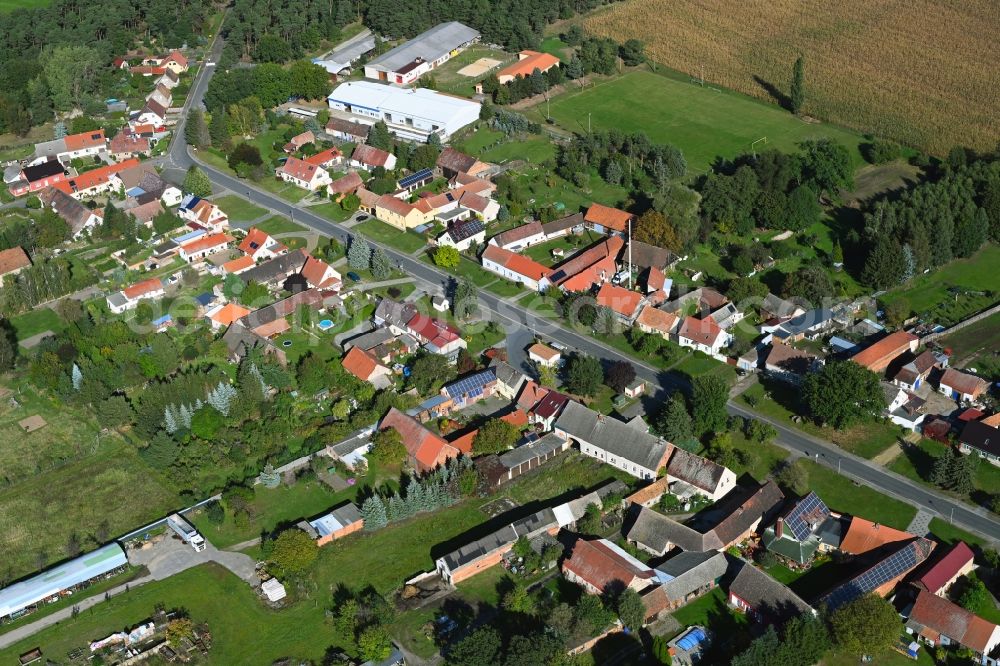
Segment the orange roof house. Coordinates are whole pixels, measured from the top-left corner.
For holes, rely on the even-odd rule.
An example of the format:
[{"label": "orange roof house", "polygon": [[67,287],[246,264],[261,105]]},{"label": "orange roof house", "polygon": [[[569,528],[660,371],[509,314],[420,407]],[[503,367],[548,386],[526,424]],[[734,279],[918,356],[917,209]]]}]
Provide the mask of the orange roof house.
[{"label": "orange roof house", "polygon": [[180,258],[190,261],[206,256],[225,247],[229,243],[233,241],[232,237],[226,234],[213,234],[196,239],[182,245],[179,250]]},{"label": "orange roof house", "polygon": [[106,144],[106,139],[104,129],[100,129],[71,135],[64,137],[65,146],[68,152],[75,152],[92,148],[101,147]]},{"label": "orange roof house", "polygon": [[526,77],[531,75],[536,69],[544,73],[553,67],[558,65],[560,60],[551,54],[528,50],[523,50],[518,55],[519,60],[498,71],[497,78],[501,84],[506,84],[518,77]]},{"label": "orange roof house", "polygon": [[622,210],[602,205],[598,203],[593,203],[587,211],[584,217],[584,222],[588,224],[592,227],[600,227],[605,230],[609,230],[621,233],[625,232],[630,221],[634,221],[635,215]]},{"label": "orange roof house", "polygon": [[689,316],[684,319],[678,332],[679,343],[683,346],[690,346],[696,348],[703,347],[715,350],[723,343],[726,333],[711,318],[699,319]]},{"label": "orange roof house", "polygon": [[234,303],[229,303],[214,310],[207,315],[211,322],[213,328],[226,327],[250,313],[250,310]]},{"label": "orange roof house", "polygon": [[590,540],[578,539],[573,546],[571,554],[564,562],[562,567],[564,574],[568,579],[581,585],[591,594],[601,594],[610,586],[619,584],[637,591],[648,585],[654,577],[653,570],[604,539]]},{"label": "orange roof house", "polygon": [[307,163],[323,167],[327,167],[336,163],[342,156],[340,150],[335,147],[332,147],[308,157],[304,158]]},{"label": "orange roof house", "polygon": [[504,269],[504,277],[511,277],[506,272],[525,278],[520,281],[531,286],[533,282],[536,287],[539,281],[551,273],[551,269],[525,256],[510,251],[495,245],[488,245],[482,255],[483,266],[494,272],[498,272],[493,265]]},{"label": "orange roof house", "polygon": [[552,283],[557,285],[565,291],[584,291],[590,289],[593,285],[602,283],[610,279],[616,271],[616,259],[624,244],[624,240],[616,236],[602,241],[571,257],[554,268],[549,278]]},{"label": "orange roof house", "polygon": [[517,398],[517,406],[521,409],[526,410],[530,410],[536,405],[549,393],[549,389],[543,387],[532,380],[528,380],[525,384]]},{"label": "orange roof house", "polygon": [[134,284],[124,289],[123,294],[130,300],[134,300],[155,292],[163,290],[163,282],[158,278],[150,278]]},{"label": "orange roof house", "polygon": [[[973,651],[978,655],[992,655],[1000,642],[1000,627],[941,597],[924,590],[920,590],[905,625],[916,634],[937,644],[942,643],[941,638],[946,636],[951,644],[957,643]],[[986,663],[976,658],[975,663]]]},{"label": "orange roof house", "polygon": [[901,542],[913,539],[915,535],[857,517],[852,517],[851,523],[840,545],[840,550],[847,553],[857,555],[863,554],[879,548],[889,543]]},{"label": "orange roof house", "polygon": [[384,365],[370,353],[362,349],[358,346],[353,346],[342,359],[341,363],[345,370],[362,381],[373,382],[377,377],[386,375],[390,372],[388,367]]},{"label": "orange roof house", "polygon": [[877,373],[884,372],[889,365],[906,352],[915,353],[919,341],[918,337],[904,331],[897,331],[885,337],[853,356],[851,360]]},{"label": "orange roof house", "polygon": [[679,318],[676,314],[667,312],[647,304],[641,311],[635,322],[642,332],[658,334],[665,338],[674,333],[678,326]]},{"label": "orange roof house", "polygon": [[24,268],[31,266],[31,261],[26,252],[19,246],[0,251],[0,284],[2,284],[4,276],[15,273]]},{"label": "orange roof house", "polygon": [[251,227],[246,236],[239,245],[239,250],[243,252],[255,260],[271,258],[280,254],[287,250],[286,247],[267,233],[256,227]]},{"label": "orange roof house", "polygon": [[601,286],[596,298],[597,304],[610,309],[621,318],[629,322],[634,321],[644,300],[641,294],[610,283],[606,283]]},{"label": "orange roof house", "polygon": [[306,280],[309,285],[316,288],[331,289],[338,290],[341,283],[341,276],[333,267],[321,260],[310,255],[307,259],[301,270],[301,274]]},{"label": "orange roof house", "polygon": [[459,450],[423,426],[413,418],[392,407],[379,424],[380,431],[390,427],[398,432],[409,455],[410,464],[420,472],[429,471],[444,463],[449,459],[459,456]]},{"label": "orange roof house", "polygon": [[222,265],[222,268],[226,273],[239,274],[248,270],[255,266],[255,262],[252,256],[246,255],[242,255],[242,256],[227,262]]}]

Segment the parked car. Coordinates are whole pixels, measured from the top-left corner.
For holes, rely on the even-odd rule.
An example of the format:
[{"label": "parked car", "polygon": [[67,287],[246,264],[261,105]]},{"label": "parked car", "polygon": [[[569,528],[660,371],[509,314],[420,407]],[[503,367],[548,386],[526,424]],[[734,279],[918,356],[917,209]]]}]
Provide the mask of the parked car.
[{"label": "parked car", "polygon": [[346,272],[346,277],[348,277],[352,282],[356,283],[360,282],[362,278],[356,273],[352,271],[347,273]]}]

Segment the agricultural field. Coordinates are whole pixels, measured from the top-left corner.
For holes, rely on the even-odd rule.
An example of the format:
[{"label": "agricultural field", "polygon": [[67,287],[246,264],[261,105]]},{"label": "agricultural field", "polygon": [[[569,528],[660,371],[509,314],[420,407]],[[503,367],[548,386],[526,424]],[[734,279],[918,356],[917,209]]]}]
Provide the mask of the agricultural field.
[{"label": "agricultural field", "polygon": [[941,345],[951,350],[953,355],[952,366],[967,367],[974,366],[979,358],[994,358],[1000,349],[1000,313],[997,313],[957,331],[940,340]]},{"label": "agricultural field", "polygon": [[[789,152],[796,150],[796,144],[805,140],[828,137],[850,147],[856,164],[860,166],[861,156],[857,149],[862,137],[852,132],[832,125],[803,121],[778,108],[730,91],[719,90],[649,71],[632,71],[552,98],[548,111],[558,125],[571,132],[605,131],[615,128],[628,132],[645,132],[654,142],[673,144],[682,150],[692,173],[704,173],[718,156],[730,158],[750,151],[754,142],[767,138],[756,145],[756,149],[773,148]],[[544,123],[547,107],[544,102],[526,112],[532,120]]]},{"label": "agricultural field", "polygon": [[[688,76],[773,102],[787,94],[794,60],[800,55],[805,56],[806,114],[898,140],[940,155],[958,144],[984,150],[992,150],[1000,133],[1000,121],[995,112],[998,96],[995,67],[984,66],[983,54],[994,53],[1000,20],[994,0],[971,0],[959,3],[914,0],[904,6],[849,0],[840,3],[788,0],[734,4],[723,0],[690,3],[679,0],[630,0],[596,12],[582,22],[587,32],[620,40],[625,35],[643,40],[651,58]],[[899,19],[902,11],[910,20]]]}]

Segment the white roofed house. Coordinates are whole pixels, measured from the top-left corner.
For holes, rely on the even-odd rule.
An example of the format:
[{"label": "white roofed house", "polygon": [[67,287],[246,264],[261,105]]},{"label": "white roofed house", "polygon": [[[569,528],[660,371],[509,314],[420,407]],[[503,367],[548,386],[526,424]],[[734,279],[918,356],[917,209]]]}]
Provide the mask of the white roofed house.
[{"label": "white roofed house", "polygon": [[385,122],[390,132],[402,139],[424,143],[431,134],[436,134],[445,142],[458,130],[477,121],[480,113],[480,103],[422,88],[406,89],[368,81],[351,81],[339,85],[328,97],[328,105],[332,110],[361,117],[369,122],[381,120]]},{"label": "white roofed house", "polygon": [[294,157],[289,157],[285,163],[276,170],[277,177],[284,181],[313,192],[326,187],[331,184],[332,180],[328,172],[322,167]]},{"label": "white roofed house", "polygon": [[644,423],[639,420],[626,423],[592,410],[577,402],[571,400],[564,408],[554,427],[555,432],[564,438],[576,440],[583,454],[603,461],[642,479],[654,479],[667,462],[674,447],[667,442],[649,433]]}]

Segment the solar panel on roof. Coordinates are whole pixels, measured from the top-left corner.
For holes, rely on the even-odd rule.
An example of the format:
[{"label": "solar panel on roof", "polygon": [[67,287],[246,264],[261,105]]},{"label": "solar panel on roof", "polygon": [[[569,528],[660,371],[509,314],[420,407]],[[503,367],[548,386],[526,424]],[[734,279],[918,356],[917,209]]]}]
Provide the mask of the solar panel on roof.
[{"label": "solar panel on roof", "polygon": [[910,543],[875,565],[852,580],[833,591],[829,597],[829,605],[834,608],[844,604],[860,596],[874,591],[887,582],[901,576],[915,567],[919,564],[915,545]]},{"label": "solar panel on roof", "polygon": [[407,176],[398,181],[401,188],[406,188],[416,183],[433,178],[433,173],[431,169],[422,169],[422,170]]},{"label": "solar panel on roof", "polygon": [[459,380],[447,386],[446,389],[450,396],[463,395],[461,394],[477,395],[482,392],[484,386],[494,378],[492,371],[485,371]]},{"label": "solar panel on roof", "polygon": [[[829,509],[815,493],[810,493],[796,505],[784,520],[785,526],[789,528],[798,541],[804,541],[812,533],[814,526],[809,519],[816,519],[816,512],[821,512],[824,519],[829,513]],[[814,520],[816,526],[822,521]]]}]

